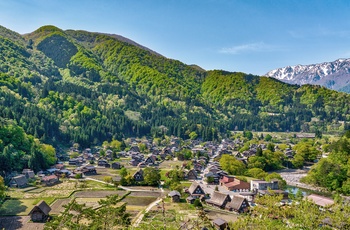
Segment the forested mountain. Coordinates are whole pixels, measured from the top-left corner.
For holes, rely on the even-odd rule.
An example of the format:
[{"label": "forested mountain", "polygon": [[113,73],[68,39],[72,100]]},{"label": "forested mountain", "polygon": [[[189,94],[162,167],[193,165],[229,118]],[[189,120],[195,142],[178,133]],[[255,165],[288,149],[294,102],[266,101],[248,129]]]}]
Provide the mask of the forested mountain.
[{"label": "forested mountain", "polygon": [[307,85],[303,86],[289,85],[274,79],[241,73],[220,71],[206,71],[196,66],[187,65],[178,61],[166,58],[142,46],[114,35],[70,30],[64,31],[53,26],[44,26],[29,34],[21,35],[0,26],[0,117],[12,120],[23,128],[25,132],[50,144],[77,142],[84,146],[89,146],[108,140],[132,136],[160,136],[165,134],[188,138],[188,134],[194,131],[204,140],[216,139],[221,135],[225,135],[227,130],[288,131],[341,131],[349,119],[349,95],[332,91],[322,87]]}]

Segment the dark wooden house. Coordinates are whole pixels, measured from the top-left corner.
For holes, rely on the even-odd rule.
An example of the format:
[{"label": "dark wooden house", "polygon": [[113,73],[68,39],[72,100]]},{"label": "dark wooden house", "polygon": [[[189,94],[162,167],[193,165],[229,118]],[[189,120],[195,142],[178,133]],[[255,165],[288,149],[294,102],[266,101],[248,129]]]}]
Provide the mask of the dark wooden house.
[{"label": "dark wooden house", "polygon": [[227,221],[224,220],[220,218],[216,218],[218,219],[214,219],[212,222],[215,229],[224,230],[230,229],[229,228]]},{"label": "dark wooden house", "polygon": [[33,207],[29,214],[30,217],[33,222],[42,222],[46,221],[49,216],[49,213],[51,210],[50,206],[44,201],[40,201],[37,205]]},{"label": "dark wooden house", "polygon": [[193,169],[192,169],[188,171],[186,175],[186,178],[189,180],[196,180],[197,178],[197,172]]},{"label": "dark wooden house", "polygon": [[9,183],[9,187],[16,187],[21,188],[27,186],[28,180],[25,175],[19,175],[17,176],[16,176],[12,178],[11,179]]},{"label": "dark wooden house", "polygon": [[171,197],[173,202],[180,202],[181,195],[178,191],[174,190],[175,191],[171,191],[168,195],[170,197]]},{"label": "dark wooden house", "polygon": [[113,163],[112,164],[112,169],[121,169],[122,167],[122,166],[119,162],[115,162]]},{"label": "dark wooden house", "polygon": [[143,171],[144,170],[140,169],[133,174],[133,177],[136,182],[140,182],[144,180]]}]

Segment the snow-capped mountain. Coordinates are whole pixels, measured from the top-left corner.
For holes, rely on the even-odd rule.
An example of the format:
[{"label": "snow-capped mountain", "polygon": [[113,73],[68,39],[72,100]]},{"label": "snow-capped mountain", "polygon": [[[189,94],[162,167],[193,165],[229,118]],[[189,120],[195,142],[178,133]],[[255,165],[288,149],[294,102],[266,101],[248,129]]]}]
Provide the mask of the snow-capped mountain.
[{"label": "snow-capped mountain", "polygon": [[304,84],[310,84],[321,85],[331,89],[337,90],[339,91],[350,92],[350,58],[348,59],[339,59],[333,62],[326,62],[318,64],[289,66],[273,70],[267,73],[266,76],[275,78],[287,83],[303,85]]}]

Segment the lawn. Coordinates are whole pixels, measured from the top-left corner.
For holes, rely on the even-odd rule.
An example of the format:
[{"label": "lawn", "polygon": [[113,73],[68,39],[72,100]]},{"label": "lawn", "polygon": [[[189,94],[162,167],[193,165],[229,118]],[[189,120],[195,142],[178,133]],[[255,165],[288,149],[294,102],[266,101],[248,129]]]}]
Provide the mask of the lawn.
[{"label": "lawn", "polygon": [[34,203],[36,203],[36,199],[9,199],[4,202],[0,208],[0,216],[22,215],[27,215],[34,206]]}]

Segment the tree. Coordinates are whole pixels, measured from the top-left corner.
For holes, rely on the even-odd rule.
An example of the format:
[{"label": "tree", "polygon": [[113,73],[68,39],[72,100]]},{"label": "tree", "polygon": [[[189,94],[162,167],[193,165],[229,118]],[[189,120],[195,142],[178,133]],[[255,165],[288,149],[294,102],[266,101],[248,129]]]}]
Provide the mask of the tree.
[{"label": "tree", "polygon": [[85,204],[79,204],[74,200],[67,205],[64,206],[65,210],[51,221],[46,223],[45,229],[102,229],[104,230],[118,228],[125,228],[130,225],[131,220],[130,215],[126,210],[126,203],[120,204],[120,203],[129,193],[120,198],[118,195],[108,196],[98,202],[100,206],[97,210],[90,207],[86,207]]},{"label": "tree", "polygon": [[6,188],[3,177],[1,175],[0,178],[0,205],[6,196]]},{"label": "tree", "polygon": [[237,160],[234,156],[226,154],[222,155],[219,162],[223,170],[227,171],[229,174],[236,175],[244,175],[246,168],[246,167],[242,161]]},{"label": "tree", "polygon": [[144,177],[144,181],[147,185],[154,186],[158,185],[160,181],[161,177],[159,170],[155,168],[151,167],[146,167],[143,172]]},{"label": "tree", "polygon": [[274,172],[272,173],[267,175],[265,178],[266,181],[270,181],[274,179],[277,179],[278,181],[279,189],[285,189],[287,184],[286,182],[278,173]]},{"label": "tree", "polygon": [[267,134],[264,139],[266,141],[271,141],[272,137],[270,134]]},{"label": "tree", "polygon": [[128,172],[126,168],[124,166],[121,170],[120,168],[119,175],[123,178],[125,178],[128,174]]},{"label": "tree", "polygon": [[122,142],[120,146],[120,148],[123,152],[127,146],[124,141],[123,139]]},{"label": "tree", "polygon": [[243,136],[247,138],[249,140],[251,140],[253,137],[253,133],[250,131],[243,131]]},{"label": "tree", "polygon": [[269,174],[262,169],[260,168],[250,168],[252,169],[248,169],[247,174],[247,175],[252,177],[255,178],[259,179],[263,179]]},{"label": "tree", "polygon": [[262,157],[263,152],[261,147],[258,147],[257,149],[256,156],[260,157],[261,155]]},{"label": "tree", "polygon": [[194,204],[193,202],[194,207],[200,208],[204,207],[203,206],[199,199],[195,199]]},{"label": "tree", "polygon": [[112,183],[113,181],[112,177],[110,176],[104,176],[103,179],[103,181],[107,183],[108,184]]},{"label": "tree", "polygon": [[189,136],[191,140],[195,140],[198,136],[198,134],[197,133],[193,131],[193,132],[190,133]]}]

